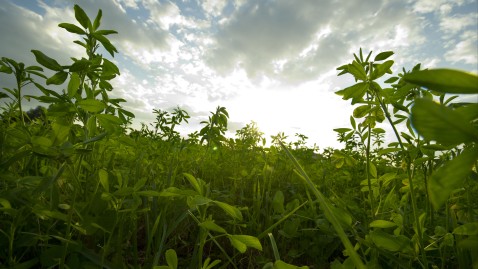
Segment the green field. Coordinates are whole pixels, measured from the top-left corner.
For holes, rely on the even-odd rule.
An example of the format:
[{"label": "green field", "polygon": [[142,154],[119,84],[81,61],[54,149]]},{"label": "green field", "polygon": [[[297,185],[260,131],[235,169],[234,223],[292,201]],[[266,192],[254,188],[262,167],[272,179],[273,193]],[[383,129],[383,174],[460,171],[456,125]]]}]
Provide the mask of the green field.
[{"label": "green field", "polygon": [[[134,115],[120,105],[128,100],[110,98],[109,93],[114,90],[109,82],[121,73],[117,66],[98,52],[100,48],[113,57],[117,50],[107,37],[117,31],[100,29],[101,10],[92,21],[79,6],[74,6],[77,24],[63,23],[58,27],[80,36],[76,44],[85,48],[85,55],[73,55],[70,63],[61,63],[37,50],[31,50],[39,66],[28,66],[8,58],[0,58],[0,71],[15,79],[15,87],[1,90],[0,153],[0,268],[278,268],[478,268],[478,104],[462,102],[460,96],[476,96],[478,92],[478,76],[460,71],[444,69],[420,70],[420,64],[399,74],[392,74],[392,51],[365,55],[359,50],[350,63],[337,68],[340,75],[352,75],[357,83],[335,93],[355,107],[348,126],[334,130],[344,149],[319,149],[306,147],[308,137],[298,134],[291,139],[281,132],[268,141],[254,121],[237,131],[235,138],[226,138],[229,114],[225,107],[217,107],[199,129],[183,138],[178,131],[178,126],[188,124],[189,113],[179,107],[172,111],[154,109],[156,121],[137,130],[130,128]],[[385,143],[385,129],[376,127],[379,122],[390,126],[396,142]],[[21,91],[28,85],[33,85],[43,93],[39,96],[26,96]],[[42,106],[26,112],[22,105],[32,98]],[[56,85],[65,85],[62,92],[51,90]],[[56,73],[49,78],[44,73],[44,68]]]}]

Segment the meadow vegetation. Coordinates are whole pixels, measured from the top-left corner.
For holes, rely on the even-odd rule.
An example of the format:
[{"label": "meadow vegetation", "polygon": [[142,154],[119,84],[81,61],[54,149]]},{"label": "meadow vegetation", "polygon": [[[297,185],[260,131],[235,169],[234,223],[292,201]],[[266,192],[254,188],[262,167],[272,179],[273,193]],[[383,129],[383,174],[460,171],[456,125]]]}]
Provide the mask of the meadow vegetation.
[{"label": "meadow vegetation", "polygon": [[[110,82],[121,73],[117,66],[100,53],[113,57],[117,50],[107,37],[117,31],[100,29],[102,11],[92,21],[78,5],[74,6],[77,24],[62,23],[58,26],[81,37],[75,43],[84,48],[86,54],[73,56],[70,63],[61,63],[37,50],[31,50],[39,66],[27,66],[10,58],[0,58],[0,71],[13,77],[16,83],[13,88],[3,88],[0,127],[0,268],[203,268],[335,268],[478,268],[478,148],[478,103],[458,102],[457,95],[478,95],[478,77],[464,72],[446,69],[420,70],[420,65],[395,75],[391,72],[393,52],[388,51],[373,55],[354,54],[352,62],[338,68],[339,75],[352,75],[357,83],[336,93],[355,106],[349,127],[334,129],[344,149],[327,148],[320,151],[306,146],[307,137],[298,133],[291,141],[282,133],[272,137],[272,144],[266,147],[266,139],[254,121],[237,131],[235,138],[225,138],[229,115],[225,107],[217,107],[198,130],[182,138],[176,127],[188,123],[189,113],[179,107],[171,111],[154,109],[155,121],[136,130],[130,127],[134,115],[121,106],[126,100],[109,97],[113,87]],[[376,126],[383,122],[390,126],[397,140],[389,144],[384,143],[385,130]],[[24,100],[34,99],[43,105],[27,114],[22,105]],[[38,96],[25,95],[21,92],[28,85],[34,85],[42,94]],[[54,71],[54,75],[47,77],[43,69]],[[61,92],[49,88],[62,86]]]}]

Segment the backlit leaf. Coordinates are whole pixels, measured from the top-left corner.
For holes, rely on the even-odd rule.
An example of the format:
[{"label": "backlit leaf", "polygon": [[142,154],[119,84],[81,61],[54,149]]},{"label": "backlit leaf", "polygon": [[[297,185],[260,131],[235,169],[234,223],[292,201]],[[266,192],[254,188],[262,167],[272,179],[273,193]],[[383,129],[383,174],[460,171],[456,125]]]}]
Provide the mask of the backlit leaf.
[{"label": "backlit leaf", "polygon": [[385,73],[389,72],[389,71],[391,67],[394,63],[394,61],[390,60],[376,66],[372,74],[372,79],[376,79],[382,77]]},{"label": "backlit leaf", "polygon": [[214,201],[214,203],[220,207],[229,215],[235,219],[242,221],[243,219],[243,217],[240,210],[236,207],[223,202],[218,201]]},{"label": "backlit leaf", "polygon": [[170,269],[177,269],[178,267],[178,260],[176,252],[172,249],[168,249],[165,254],[167,263]]},{"label": "backlit leaf", "polygon": [[78,106],[86,111],[93,113],[97,113],[102,111],[102,110],[106,108],[106,105],[102,102],[98,100],[94,99],[85,99],[77,102],[77,104]]},{"label": "backlit leaf", "polygon": [[433,69],[431,70],[423,70],[406,74],[402,77],[406,81],[421,86],[426,87],[432,90],[444,93],[478,94],[478,76],[461,71],[448,69]]},{"label": "backlit leaf", "polygon": [[194,195],[196,196],[188,197],[187,199],[187,203],[190,208],[195,208],[195,207],[209,204],[212,200],[206,197],[199,195]]},{"label": "backlit leaf", "polygon": [[275,269],[307,269],[310,267],[306,266],[301,266],[301,267],[289,264],[284,262],[280,260],[277,260],[274,264],[272,268]]},{"label": "backlit leaf", "polygon": [[362,105],[357,107],[356,107],[353,112],[353,117],[357,118],[361,118],[366,116],[370,111],[370,105]]},{"label": "backlit leaf", "polygon": [[187,173],[183,173],[183,174],[185,177],[197,192],[197,193],[202,195],[203,192],[200,184],[198,180],[192,175]]},{"label": "backlit leaf", "polygon": [[478,141],[478,133],[477,131],[470,122],[466,121],[460,113],[442,105],[437,104],[430,100],[426,99],[417,99],[414,106],[412,107],[411,120],[414,128],[427,140],[434,140],[445,145],[456,145],[474,141]]},{"label": "backlit leaf", "polygon": [[350,63],[347,67],[348,71],[358,80],[366,81],[367,77],[364,67],[356,61],[353,61],[351,65]]},{"label": "backlit leaf", "polygon": [[369,225],[369,227],[376,228],[388,228],[395,227],[398,225],[395,223],[390,221],[382,220],[373,220]]},{"label": "backlit leaf", "polygon": [[[262,246],[258,238],[253,236],[245,235],[228,235],[232,243],[234,240],[233,246],[237,248],[241,253],[244,253],[247,247],[251,247],[256,249],[262,251]],[[240,247],[236,247],[236,245],[238,246]]]},{"label": "backlit leaf", "polygon": [[221,227],[211,220],[207,220],[199,224],[199,226],[204,228],[208,230],[215,231],[221,233],[227,233],[227,231],[223,228]]},{"label": "backlit leaf", "polygon": [[81,82],[78,74],[76,73],[72,73],[70,77],[70,80],[68,84],[68,96],[71,98],[75,96],[79,88]]},{"label": "backlit leaf", "polygon": [[346,88],[342,90],[335,92],[338,96],[339,95],[343,96],[343,100],[347,100],[351,98],[353,99],[351,104],[354,104],[358,102],[362,99],[368,88],[368,84],[363,82],[361,82]]},{"label": "backlit leaf", "polygon": [[100,182],[101,186],[102,185],[106,192],[109,192],[109,187],[108,172],[105,170],[104,169],[100,169],[98,173],[99,178]]},{"label": "backlit leaf", "polygon": [[124,123],[118,117],[110,114],[97,114],[96,116],[99,122],[99,124],[109,132],[113,132],[114,131],[122,125]]},{"label": "backlit leaf", "polygon": [[475,147],[466,148],[462,153],[435,171],[432,175],[428,184],[430,199],[436,210],[445,203],[452,191],[457,188],[462,187],[467,176],[471,173],[473,165],[474,165],[478,158],[478,149]]}]

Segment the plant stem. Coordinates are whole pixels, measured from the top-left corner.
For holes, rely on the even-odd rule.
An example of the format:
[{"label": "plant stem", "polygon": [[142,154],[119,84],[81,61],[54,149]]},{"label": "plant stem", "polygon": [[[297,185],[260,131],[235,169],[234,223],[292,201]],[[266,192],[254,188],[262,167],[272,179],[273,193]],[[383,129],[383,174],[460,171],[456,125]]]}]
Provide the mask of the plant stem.
[{"label": "plant stem", "polygon": [[406,153],[406,157],[407,169],[406,167],[408,177],[410,192],[410,200],[411,200],[414,222],[416,224],[418,236],[418,241],[424,264],[423,267],[428,268],[427,256],[424,249],[422,233],[421,228],[419,221],[418,212],[415,199],[416,196],[414,188],[412,172],[411,165],[411,158],[410,153],[406,150],[404,145],[397,130],[385,105],[382,99],[377,95],[377,99],[382,109],[394,132],[399,144],[402,151]]}]

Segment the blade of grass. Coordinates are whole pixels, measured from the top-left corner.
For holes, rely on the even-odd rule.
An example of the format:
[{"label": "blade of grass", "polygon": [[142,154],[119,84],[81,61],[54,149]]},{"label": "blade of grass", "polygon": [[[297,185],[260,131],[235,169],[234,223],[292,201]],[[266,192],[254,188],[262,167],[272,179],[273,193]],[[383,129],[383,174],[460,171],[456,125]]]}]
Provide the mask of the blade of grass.
[{"label": "blade of grass", "polygon": [[315,194],[321,206],[324,210],[325,215],[334,228],[348,253],[357,268],[362,269],[366,268],[361,259],[348,238],[339,221],[333,213],[331,207],[332,207],[325,197],[316,187],[296,159],[292,154],[282,142],[280,142],[281,147],[286,153],[289,158],[293,163],[297,171],[302,178],[306,183],[311,191]]}]

